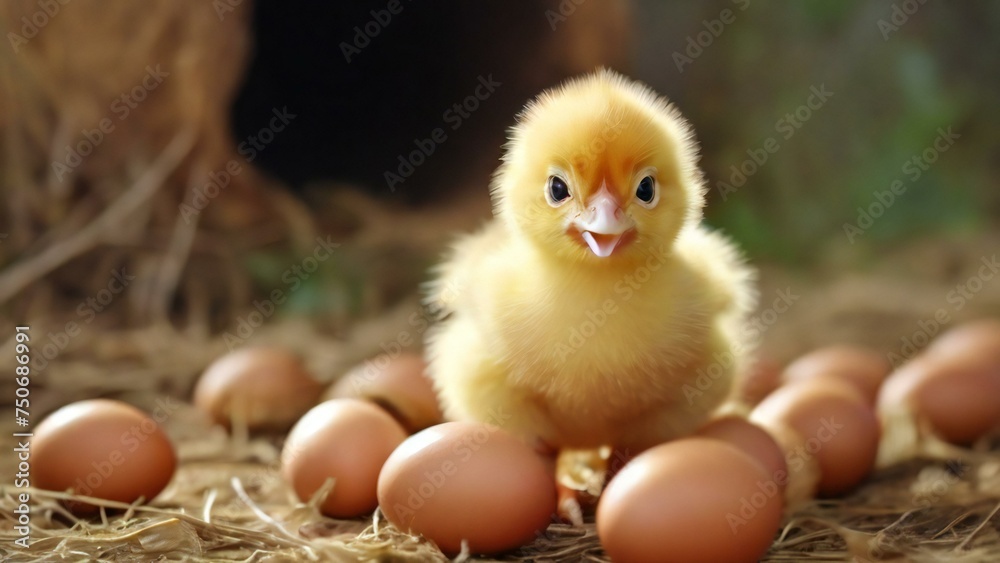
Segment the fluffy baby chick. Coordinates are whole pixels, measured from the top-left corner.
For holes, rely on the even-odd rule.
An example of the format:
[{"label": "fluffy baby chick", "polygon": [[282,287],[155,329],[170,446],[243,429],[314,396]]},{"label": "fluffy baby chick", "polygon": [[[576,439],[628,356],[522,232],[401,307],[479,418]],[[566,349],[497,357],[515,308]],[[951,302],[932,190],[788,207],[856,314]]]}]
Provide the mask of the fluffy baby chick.
[{"label": "fluffy baby chick", "polygon": [[429,368],[448,418],[477,420],[500,425],[533,443],[553,449],[613,446],[634,452],[693,431],[728,397],[733,379],[743,365],[742,319],[753,304],[751,274],[729,240],[700,226],[704,189],[691,128],[668,102],[643,85],[609,71],[599,71],[542,94],[521,113],[491,187],[495,218],[479,232],[458,241],[432,286],[431,302],[444,318],[428,338]]}]

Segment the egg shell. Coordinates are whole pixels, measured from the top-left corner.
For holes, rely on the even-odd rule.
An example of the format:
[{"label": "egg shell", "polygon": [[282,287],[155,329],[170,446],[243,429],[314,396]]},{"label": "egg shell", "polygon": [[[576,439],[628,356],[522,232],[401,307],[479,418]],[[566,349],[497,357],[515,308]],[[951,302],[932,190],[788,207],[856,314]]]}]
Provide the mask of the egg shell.
[{"label": "egg shell", "polygon": [[995,358],[1000,358],[1000,319],[987,318],[968,322],[949,330],[934,340],[923,353],[928,356],[970,356],[989,355]]},{"label": "egg shell", "polygon": [[606,481],[609,481],[633,459],[644,451],[631,448],[614,446],[611,451],[607,463]]},{"label": "egg shell", "polygon": [[737,381],[737,397],[746,404],[751,406],[755,405],[780,386],[782,377],[781,365],[772,359],[765,357],[758,357],[750,366],[743,377]]},{"label": "egg shell", "polygon": [[880,386],[891,370],[891,365],[885,356],[867,348],[849,345],[834,345],[818,349],[799,358],[787,366],[783,374],[783,381],[790,383],[808,380],[819,377],[830,377],[842,379],[856,386],[871,405],[875,403]]},{"label": "egg shell", "polygon": [[782,494],[759,463],[737,448],[720,440],[696,437],[678,440],[659,445],[637,456],[610,481],[599,502],[596,518],[598,535],[604,548],[614,562],[638,562],[683,561],[687,563],[712,562],[756,562],[766,552],[779,528],[783,507]]},{"label": "egg shell", "polygon": [[876,458],[880,435],[880,426],[874,411],[860,391],[851,383],[837,379],[818,378],[788,384],[774,392],[753,411],[750,420],[768,429],[785,426],[795,431],[805,441],[801,446],[785,454],[789,466],[799,463],[795,460],[816,457],[820,470],[818,493],[824,496],[833,496],[848,492],[870,474]]},{"label": "egg shell", "polygon": [[282,473],[301,501],[308,501],[331,477],[337,479],[334,488],[319,507],[321,512],[329,516],[347,518],[369,513],[377,506],[376,489],[379,471],[392,452],[406,437],[406,432],[391,416],[377,406],[365,401],[353,399],[338,399],[321,403],[310,410],[299,420],[288,435],[281,454]]},{"label": "egg shell", "polygon": [[330,398],[361,398],[375,402],[387,410],[412,433],[441,422],[443,417],[432,382],[426,374],[426,362],[418,354],[404,353],[394,357],[385,354],[371,359],[351,370],[333,385],[326,395]]},{"label": "egg shell", "polygon": [[815,499],[818,489],[821,476],[819,461],[815,456],[804,456],[800,453],[808,446],[807,441],[796,431],[786,426],[776,425],[767,429],[784,454],[787,468],[787,479],[782,484],[779,473],[775,480],[778,484],[783,486],[786,509],[786,513],[793,511],[806,503]]},{"label": "egg shell", "polygon": [[442,551],[452,554],[460,552],[463,539],[467,540],[471,553],[494,553],[518,547],[530,542],[550,523],[556,507],[556,488],[551,465],[529,447],[502,429],[481,423],[461,421],[445,423],[425,429],[406,440],[390,457],[384,466],[378,482],[379,506],[388,519],[401,530],[422,535],[436,543]]},{"label": "egg shell", "polygon": [[787,466],[783,450],[769,432],[762,427],[738,416],[727,416],[711,421],[696,432],[695,436],[718,439],[737,447],[762,465],[768,475],[783,487],[787,479]]},{"label": "egg shell", "polygon": [[322,391],[322,385],[310,376],[300,358],[291,352],[280,348],[257,347],[240,349],[220,357],[205,370],[194,388],[193,401],[197,407],[211,416],[216,423],[230,427],[235,420],[243,421],[250,430],[268,429],[283,430],[289,427],[310,408],[316,404]]},{"label": "egg shell", "polygon": [[1000,356],[982,355],[948,355],[940,354],[920,356],[896,371],[886,382],[879,397],[878,409],[884,420],[896,409],[905,409],[914,417],[926,420],[940,438],[957,445],[968,445],[989,431],[1000,426]]},{"label": "egg shell", "polygon": [[[162,491],[171,480],[177,463],[174,447],[158,423],[143,411],[123,402],[105,399],[94,399],[69,404],[53,412],[35,427],[31,441],[31,475],[34,486],[44,489],[63,491],[69,489],[78,494],[127,503],[131,503],[142,497],[149,501]],[[97,507],[87,503],[71,502],[66,505],[75,512],[82,514],[96,511]]]}]

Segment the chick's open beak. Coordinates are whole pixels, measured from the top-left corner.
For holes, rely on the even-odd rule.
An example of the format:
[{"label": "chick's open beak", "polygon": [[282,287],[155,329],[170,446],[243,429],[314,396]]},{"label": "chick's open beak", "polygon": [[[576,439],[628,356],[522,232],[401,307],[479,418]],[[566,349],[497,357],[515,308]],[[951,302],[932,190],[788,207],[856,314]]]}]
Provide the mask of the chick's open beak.
[{"label": "chick's open beak", "polygon": [[582,239],[596,256],[603,258],[611,255],[617,248],[630,240],[634,234],[634,223],[632,219],[626,216],[615,198],[605,187],[592,197],[583,213],[573,221],[573,225],[579,232]]}]

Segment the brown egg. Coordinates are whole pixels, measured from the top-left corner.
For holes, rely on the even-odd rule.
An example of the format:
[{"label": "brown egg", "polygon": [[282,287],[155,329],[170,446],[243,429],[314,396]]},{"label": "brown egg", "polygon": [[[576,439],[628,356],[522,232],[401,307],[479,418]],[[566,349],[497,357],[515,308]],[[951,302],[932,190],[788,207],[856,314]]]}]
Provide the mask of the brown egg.
[{"label": "brown egg", "polygon": [[196,406],[211,416],[214,421],[228,427],[238,420],[252,430],[265,429],[283,430],[288,428],[316,403],[322,391],[322,386],[310,376],[300,358],[287,350],[276,348],[244,348],[222,356],[209,366],[196,384],[193,394],[193,401]]},{"label": "brown egg", "polygon": [[931,343],[924,353],[929,356],[943,355],[948,356],[967,356],[990,355],[995,358],[1000,358],[1000,319],[987,318],[965,323],[944,333]]},{"label": "brown egg", "polygon": [[891,370],[891,365],[885,356],[867,348],[849,345],[834,345],[819,349],[802,356],[786,367],[783,376],[784,381],[789,383],[807,380],[819,377],[830,377],[839,378],[849,382],[857,387],[872,405],[875,401],[881,384]]},{"label": "brown egg", "polygon": [[818,491],[821,474],[818,457],[812,456],[801,455],[807,446],[807,440],[792,428],[780,425],[774,425],[767,428],[767,432],[771,435],[783,453],[787,469],[787,479],[782,483],[780,473],[776,474],[775,482],[783,487],[786,509],[786,513],[814,500]]},{"label": "brown egg", "polygon": [[[78,494],[127,503],[131,503],[142,497],[149,501],[162,491],[172,478],[177,462],[173,446],[157,421],[139,409],[117,400],[96,399],[72,403],[53,412],[36,427],[31,442],[31,476],[33,485],[43,489],[63,491],[69,489]],[[94,512],[98,507],[85,503],[71,502],[66,505],[76,513]]]},{"label": "brown egg", "polygon": [[989,431],[1000,426],[1000,357],[989,353],[948,355],[941,349],[936,354],[919,356],[892,374],[886,382],[879,397],[878,410],[884,421],[902,409],[914,422],[917,418],[925,420],[940,438],[957,445],[968,445]]},{"label": "brown egg", "polygon": [[624,448],[616,446],[612,448],[607,463],[606,481],[609,481],[633,459],[643,451],[631,448]]},{"label": "brown egg", "polygon": [[780,386],[782,375],[781,365],[772,359],[765,357],[759,357],[753,361],[746,373],[737,383],[737,395],[740,400],[750,406],[756,405],[768,395]]},{"label": "brown egg", "polygon": [[383,407],[412,433],[441,422],[443,417],[433,385],[426,373],[426,364],[420,355],[404,353],[395,358],[385,355],[375,357],[356,367],[341,378],[324,396],[331,398],[361,398],[373,401]]},{"label": "brown egg", "polygon": [[873,468],[878,448],[880,433],[879,423],[872,408],[855,385],[839,379],[817,378],[787,384],[773,393],[752,412],[750,420],[768,429],[785,427],[794,431],[804,442],[792,451],[786,451],[786,461],[792,473],[811,459],[816,458],[820,471],[818,494],[826,496],[839,495],[852,489],[868,475]]},{"label": "brown egg", "polygon": [[310,410],[299,420],[288,435],[281,455],[282,473],[300,499],[307,502],[331,477],[336,480],[333,490],[319,507],[321,512],[329,516],[345,518],[370,513],[377,505],[376,487],[380,470],[392,452],[406,437],[405,430],[386,412],[369,402],[353,399],[338,399],[321,403]]},{"label": "brown egg", "polygon": [[385,463],[378,484],[379,506],[388,519],[401,530],[422,535],[433,541],[446,553],[460,553],[463,539],[467,541],[472,553],[494,553],[518,547],[531,541],[548,526],[556,509],[556,491],[552,467],[528,446],[499,428],[475,422],[450,422],[428,428],[407,439]]},{"label": "brown egg", "polygon": [[687,563],[710,562],[756,562],[766,552],[779,528],[783,507],[782,492],[759,463],[737,448],[719,440],[704,438],[686,438],[657,446],[637,456],[610,481],[599,502],[596,518],[598,535],[607,554],[616,562],[648,562],[681,561]]},{"label": "brown egg", "polygon": [[696,432],[694,436],[718,439],[728,443],[738,448],[760,463],[768,475],[783,487],[787,479],[787,465],[785,459],[785,454],[773,437],[762,427],[738,416],[727,416],[711,421]]}]

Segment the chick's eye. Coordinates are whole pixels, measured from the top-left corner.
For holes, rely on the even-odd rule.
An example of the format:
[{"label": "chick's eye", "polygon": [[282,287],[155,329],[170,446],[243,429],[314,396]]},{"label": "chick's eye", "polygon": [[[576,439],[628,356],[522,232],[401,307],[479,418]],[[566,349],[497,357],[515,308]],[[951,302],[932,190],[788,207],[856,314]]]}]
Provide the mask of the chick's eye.
[{"label": "chick's eye", "polygon": [[570,197],[569,189],[565,181],[557,176],[551,176],[549,179],[547,189],[550,202],[556,204],[563,202]]},{"label": "chick's eye", "polygon": [[640,181],[636,190],[636,197],[643,202],[647,203],[651,203],[655,196],[655,180],[650,176],[646,176]]}]

